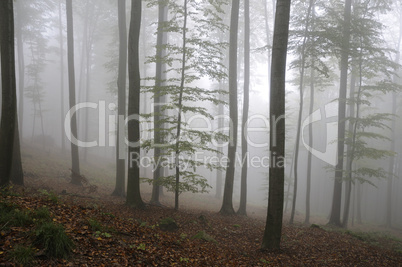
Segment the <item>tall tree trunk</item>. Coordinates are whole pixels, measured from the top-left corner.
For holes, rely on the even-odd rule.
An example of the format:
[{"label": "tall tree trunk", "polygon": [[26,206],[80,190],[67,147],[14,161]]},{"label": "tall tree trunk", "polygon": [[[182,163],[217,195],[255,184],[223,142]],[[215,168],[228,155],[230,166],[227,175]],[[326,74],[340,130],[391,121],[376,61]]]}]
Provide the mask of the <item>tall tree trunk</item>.
[{"label": "tall tree trunk", "polygon": [[124,119],[126,115],[126,82],[127,60],[127,39],[126,16],[126,0],[118,0],[118,15],[119,37],[119,64],[117,85],[118,89],[118,119],[117,124],[116,157],[116,181],[115,188],[112,195],[121,197],[125,196],[125,162],[126,157],[125,148],[125,130]]},{"label": "tall tree trunk", "polygon": [[267,66],[268,64],[267,72],[268,70],[268,85],[270,85],[271,67],[271,50],[269,47],[272,45],[270,35],[269,19],[268,10],[268,0],[264,4],[264,15],[265,21],[266,39],[268,48],[267,50],[268,62]]},{"label": "tall tree trunk", "polygon": [[243,164],[241,172],[241,185],[240,204],[239,208],[237,212],[240,215],[247,215],[246,209],[247,203],[247,174],[248,166],[247,161],[248,155],[247,132],[247,125],[249,109],[249,98],[250,76],[250,25],[249,0],[244,0],[244,11],[245,23],[244,46],[244,88],[243,92],[244,96],[243,105],[242,128],[241,134],[242,156],[242,162],[246,163]]},{"label": "tall tree trunk", "polygon": [[[138,158],[140,154],[140,124],[139,120],[140,104],[140,96],[141,82],[140,75],[139,52],[139,40],[141,24],[142,4],[142,0],[132,0],[128,47],[128,61],[129,83],[128,123],[129,157],[130,159],[134,154],[134,158]],[[140,192],[140,162],[130,162],[128,169],[128,174],[127,193],[126,204],[132,207],[139,208],[144,207],[144,203],[142,200]]]},{"label": "tall tree trunk", "polygon": [[0,41],[1,63],[2,100],[1,120],[0,129],[0,188],[8,185],[11,179],[11,175],[13,158],[14,141],[16,134],[16,121],[17,123],[16,114],[17,105],[16,100],[16,88],[15,65],[14,36],[14,23],[13,0],[4,0],[0,2]]},{"label": "tall tree trunk", "polygon": [[60,0],[59,5],[59,33],[60,55],[60,106],[60,111],[61,133],[61,144],[62,152],[64,155],[65,149],[65,144],[64,121],[64,115],[65,117],[64,110],[64,45],[63,34],[62,13],[62,0]]},{"label": "tall tree trunk", "polygon": [[222,206],[220,210],[220,214],[234,214],[233,203],[233,192],[235,168],[235,160],[237,144],[238,115],[237,98],[237,51],[239,10],[239,0],[233,0],[232,3],[230,27],[229,57],[229,112],[230,122],[228,156],[228,164],[226,168],[224,191]]},{"label": "tall tree trunk", "polygon": [[357,183],[356,186],[356,218],[357,224],[362,224],[361,209],[361,197],[362,199],[361,193],[362,189],[362,185],[361,183]]},{"label": "tall tree trunk", "polygon": [[[276,159],[284,161],[285,155],[285,85],[286,63],[287,49],[289,28],[290,6],[290,0],[285,0],[281,1],[277,1],[276,10],[274,31],[272,55],[272,65],[273,67],[271,77],[270,102],[270,119],[271,123],[270,140],[270,151],[271,155],[275,155]],[[284,192],[284,162],[271,162],[269,169],[269,190],[267,216],[262,245],[262,249],[279,249],[281,237],[283,214]]]},{"label": "tall tree trunk", "polygon": [[[25,69],[24,50],[22,32],[22,16],[20,13],[17,17],[16,38],[17,42],[18,64],[18,85],[19,89],[18,104],[19,126],[20,133],[22,139],[24,112],[24,91],[25,87],[24,83],[25,79]],[[17,9],[21,11],[22,9],[21,1],[16,1]]]},{"label": "tall tree trunk", "polygon": [[[304,224],[310,224],[310,209],[311,187],[312,163],[312,153],[310,152],[308,153],[307,166],[306,189],[306,212]],[[311,57],[310,76],[310,94],[309,113],[307,114],[312,114],[314,109],[315,95],[315,57],[313,56]],[[309,146],[312,147],[314,142],[313,137],[313,125],[310,117],[308,132],[309,130]],[[315,1],[311,7],[312,16],[311,27],[311,31],[314,32],[315,14]],[[312,36],[312,45],[314,48],[315,44],[314,36]]]},{"label": "tall tree trunk", "polygon": [[[223,171],[221,169],[217,169],[216,172],[216,189],[215,198],[220,199],[222,198],[223,175]],[[218,107],[218,115],[220,116],[224,116],[224,106],[221,102]],[[223,154],[223,149],[221,145],[218,148],[217,158],[221,158]],[[224,125],[222,118],[221,117],[218,121],[218,129],[223,129]],[[223,94],[219,94],[219,99],[220,101],[224,101],[224,96]],[[219,83],[219,88],[223,88],[223,84],[221,80]]]},{"label": "tall tree trunk", "polygon": [[289,169],[289,178],[288,176],[289,181],[286,192],[285,205],[284,212],[286,215],[289,201],[290,190],[292,178],[292,174],[294,162],[295,150],[294,148],[292,158],[291,165]]},{"label": "tall tree trunk", "polygon": [[[312,154],[310,151],[308,154],[307,164],[306,197],[306,212],[304,224],[309,224],[310,222],[310,208],[311,186],[312,164]],[[315,91],[314,80],[315,73],[314,68],[314,58],[312,58],[311,65],[312,63],[311,70],[310,93],[309,114],[313,114],[314,104],[314,95]],[[310,120],[309,125],[309,147],[313,147],[313,124]]]},{"label": "tall tree trunk", "polygon": [[[347,145],[347,163],[346,170],[347,180],[345,184],[345,196],[342,225],[343,228],[347,228],[349,215],[351,194],[352,186],[352,181],[353,177],[352,176],[354,156],[355,147],[357,130],[357,121],[352,124],[352,120],[349,120],[348,128],[348,132],[352,133],[352,137],[350,141],[350,145]],[[349,98],[352,104],[349,106],[349,117],[359,119],[359,105],[361,89],[362,84],[361,83],[362,79],[361,66],[360,67],[360,83],[356,100],[354,96],[355,92],[356,80],[356,76],[353,70],[352,70],[350,86]],[[355,112],[355,101],[356,103],[356,115]]]},{"label": "tall tree trunk", "polygon": [[300,141],[301,129],[301,123],[303,110],[304,98],[304,78],[306,59],[306,55],[305,51],[307,38],[309,27],[311,10],[315,0],[310,0],[310,1],[306,17],[306,24],[305,24],[301,55],[300,81],[299,87],[299,91],[300,101],[297,128],[295,147],[294,168],[294,184],[292,208],[290,220],[289,224],[293,224],[296,207],[297,190],[298,182],[298,162]]},{"label": "tall tree trunk", "polygon": [[[387,228],[392,226],[392,200],[393,178],[397,174],[395,170],[395,163],[396,157],[392,156],[389,161],[388,172],[389,174],[387,182],[387,190],[386,223]],[[402,4],[400,10],[399,33],[398,41],[396,51],[397,51],[395,61],[396,64],[399,64],[400,58],[400,48],[402,37]],[[390,151],[395,151],[396,127],[396,118],[393,118],[391,125],[391,136]],[[391,113],[396,115],[397,107],[397,96],[396,92],[392,92],[392,109]],[[395,75],[393,78],[396,83],[398,78],[398,77]]]},{"label": "tall tree trunk", "polygon": [[343,41],[341,49],[341,71],[340,78],[339,97],[338,120],[338,125],[337,156],[338,162],[335,168],[335,174],[333,195],[331,212],[330,216],[329,223],[336,226],[341,226],[340,214],[341,212],[342,185],[344,154],[345,123],[346,101],[347,84],[348,64],[349,52],[350,32],[351,10],[351,0],[345,0],[344,20],[343,35]]},{"label": "tall tree trunk", "polygon": [[159,200],[161,188],[159,184],[159,180],[163,175],[163,170],[161,164],[161,150],[163,143],[161,133],[161,128],[163,127],[163,123],[161,123],[162,116],[161,112],[162,112],[161,106],[165,104],[164,97],[159,94],[164,78],[164,73],[163,69],[165,64],[162,59],[164,54],[164,47],[163,49],[164,41],[164,23],[167,18],[167,10],[166,1],[160,0],[158,4],[158,23],[157,38],[156,59],[157,57],[155,79],[154,108],[154,154],[155,164],[153,174],[153,185],[152,190],[151,203],[160,204]]},{"label": "tall tree trunk", "polygon": [[183,94],[185,83],[185,75],[187,52],[187,41],[186,37],[187,33],[187,15],[188,17],[187,5],[188,1],[184,0],[183,15],[184,20],[183,24],[182,41],[182,58],[181,75],[180,90],[178,102],[178,113],[176,137],[175,150],[175,206],[175,210],[178,210],[179,206],[179,198],[180,190],[179,186],[180,178],[180,167],[179,163],[180,151],[180,147],[179,147],[181,135],[181,130],[182,116],[181,118],[182,108]]},{"label": "tall tree trunk", "polygon": [[[71,110],[76,105],[75,92],[75,82],[74,59],[74,42],[73,23],[72,4],[72,0],[66,0],[66,7],[67,29],[67,37],[68,59],[68,64],[69,86],[69,106]],[[71,173],[72,171],[71,179],[72,177],[71,183],[75,185],[82,185],[81,180],[78,149],[76,142],[71,141],[71,148],[72,166]],[[75,112],[70,119],[71,135],[77,138],[77,122]]]}]

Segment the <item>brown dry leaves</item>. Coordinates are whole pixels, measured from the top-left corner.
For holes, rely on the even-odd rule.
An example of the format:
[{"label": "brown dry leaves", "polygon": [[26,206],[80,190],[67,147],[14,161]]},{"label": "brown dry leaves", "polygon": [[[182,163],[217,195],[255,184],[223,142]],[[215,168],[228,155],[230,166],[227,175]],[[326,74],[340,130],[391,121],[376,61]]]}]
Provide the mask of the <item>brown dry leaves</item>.
[{"label": "brown dry leaves", "polygon": [[[153,206],[149,206],[144,210],[134,210],[124,205],[124,200],[107,196],[101,198],[88,198],[69,195],[59,195],[59,201],[56,203],[49,200],[34,189],[19,196],[9,196],[4,200],[18,204],[25,209],[33,210],[46,205],[52,215],[53,221],[64,225],[67,233],[76,245],[72,258],[56,260],[38,257],[35,262],[41,266],[124,266],[181,265],[204,266],[257,266],[261,265],[306,266],[317,266],[321,265],[334,266],[399,266],[402,261],[402,254],[369,245],[349,235],[336,232],[329,232],[319,228],[285,226],[283,232],[282,250],[273,252],[261,251],[260,247],[264,226],[263,221],[237,216],[223,216],[213,213],[200,213],[185,211],[176,212],[170,208]],[[18,244],[28,245],[29,228],[14,227],[2,232],[0,242],[0,263],[7,264],[7,252]],[[164,232],[157,227],[160,220],[168,217],[174,218],[180,228],[177,232]],[[202,230],[214,238],[217,243],[190,238]],[[101,228],[97,229],[90,223],[98,222]]]}]

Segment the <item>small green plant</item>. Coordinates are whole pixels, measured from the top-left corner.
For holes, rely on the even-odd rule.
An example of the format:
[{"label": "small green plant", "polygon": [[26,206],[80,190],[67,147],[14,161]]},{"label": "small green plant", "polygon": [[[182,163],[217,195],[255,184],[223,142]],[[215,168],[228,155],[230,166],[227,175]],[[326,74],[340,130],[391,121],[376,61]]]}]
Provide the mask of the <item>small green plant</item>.
[{"label": "small green plant", "polygon": [[199,231],[197,234],[190,238],[193,239],[197,239],[204,240],[208,242],[210,242],[217,243],[217,242],[213,237],[209,235],[204,231]]},{"label": "small green plant", "polygon": [[238,228],[242,227],[238,224],[234,224],[233,227]]},{"label": "small green plant", "polygon": [[33,219],[30,213],[24,210],[21,210],[17,209],[8,214],[12,217],[11,222],[13,226],[22,227],[27,226],[33,223]]},{"label": "small green plant", "polygon": [[106,212],[107,213],[103,212],[102,211],[101,215],[108,216],[112,218],[113,218],[117,217],[113,214]]},{"label": "small green plant", "polygon": [[47,222],[51,221],[51,214],[49,210],[46,206],[44,206],[37,209],[33,212],[33,218],[39,221],[39,223]]},{"label": "small green plant", "polygon": [[187,262],[189,262],[189,258],[186,258],[180,257],[180,261],[183,262],[189,263]]},{"label": "small green plant", "polygon": [[181,232],[180,237],[182,240],[186,239],[188,235],[184,233],[182,233]]},{"label": "small green plant", "polygon": [[88,219],[88,223],[92,230],[94,231],[98,231],[102,232],[104,229],[103,225],[97,220],[93,218],[89,218],[91,219]]},{"label": "small green plant", "polygon": [[21,227],[26,226],[33,223],[33,219],[30,213],[30,212],[24,210],[19,206],[13,203],[4,202],[0,202],[0,223],[2,228],[6,228],[12,226]]},{"label": "small green plant", "polygon": [[14,249],[9,252],[9,259],[15,263],[25,266],[30,265],[32,264],[34,260],[35,250],[31,246],[25,247],[27,246],[17,245]]},{"label": "small green plant", "polygon": [[45,253],[48,257],[61,258],[67,258],[71,253],[74,247],[74,244],[65,232],[63,226],[59,224],[55,224],[51,222],[45,222],[37,228],[36,232],[36,236],[33,244],[43,247],[45,251]]},{"label": "small green plant", "polygon": [[261,257],[260,262],[267,264],[269,264],[271,263],[263,258],[262,259]]},{"label": "small green plant", "polygon": [[147,226],[148,222],[141,222],[140,225],[140,227],[143,227]]},{"label": "small green plant", "polygon": [[95,234],[96,237],[101,237],[101,236],[103,237],[110,238],[112,235],[106,232],[96,231]]},{"label": "small green plant", "polygon": [[137,245],[137,249],[140,250],[141,250],[145,251],[146,249],[146,245],[144,243],[140,243],[138,247]]},{"label": "small green plant", "polygon": [[160,220],[159,224],[159,228],[164,231],[176,231],[178,228],[178,226],[174,219],[170,217],[168,217]]},{"label": "small green plant", "polygon": [[47,200],[53,202],[55,204],[59,203],[59,198],[57,194],[56,194],[52,191],[48,192],[48,191],[44,189],[40,189],[39,191],[43,196],[47,197]]}]

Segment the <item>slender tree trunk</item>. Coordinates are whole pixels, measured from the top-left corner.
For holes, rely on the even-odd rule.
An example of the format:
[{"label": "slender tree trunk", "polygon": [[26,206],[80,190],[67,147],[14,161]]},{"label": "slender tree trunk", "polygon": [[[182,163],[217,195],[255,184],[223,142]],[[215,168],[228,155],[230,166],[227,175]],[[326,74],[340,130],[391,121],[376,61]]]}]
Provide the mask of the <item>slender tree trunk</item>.
[{"label": "slender tree trunk", "polygon": [[[140,104],[140,96],[141,82],[140,75],[139,52],[139,39],[141,26],[142,0],[132,0],[130,27],[129,31],[128,60],[129,84],[129,95],[128,114],[129,118],[128,127],[129,151],[129,158],[138,158],[140,154],[140,124],[139,120]],[[139,208],[144,208],[144,203],[141,198],[140,189],[140,166],[139,162],[130,162],[128,169],[128,179],[126,204],[132,207]]]},{"label": "slender tree trunk", "polygon": [[270,118],[271,124],[270,139],[270,151],[271,155],[275,155],[279,162],[271,162],[269,169],[269,191],[267,215],[266,224],[262,244],[262,249],[279,249],[282,230],[284,195],[284,169],[285,147],[285,86],[286,64],[287,49],[289,28],[290,6],[290,0],[284,0],[282,1],[277,1],[275,20],[272,55],[272,65],[273,67],[271,77],[270,104]]},{"label": "slender tree trunk", "polygon": [[340,214],[341,212],[342,185],[344,148],[345,128],[346,95],[347,89],[348,60],[349,56],[350,29],[351,11],[351,0],[345,0],[344,22],[343,33],[343,41],[341,51],[341,68],[340,81],[339,98],[338,121],[338,139],[337,143],[338,145],[337,154],[338,162],[335,168],[334,190],[333,193],[332,205],[329,223],[336,226],[341,226]]},{"label": "slender tree trunk", "polygon": [[[354,156],[355,147],[357,130],[357,122],[353,123],[349,119],[348,132],[352,133],[352,137],[350,141],[350,145],[347,146],[347,163],[346,170],[347,180],[345,184],[345,195],[344,210],[342,224],[342,228],[347,228],[349,215],[350,205],[351,192],[352,188],[352,181],[353,177],[352,176]],[[351,101],[350,109],[349,113],[349,117],[359,119],[359,105],[361,89],[362,84],[361,83],[362,79],[361,66],[360,67],[360,83],[356,100],[354,96],[355,92],[356,76],[352,70],[350,88],[349,98]],[[356,116],[355,113],[355,103],[356,101]]]},{"label": "slender tree trunk", "polygon": [[[310,224],[310,204],[311,192],[312,158],[312,154],[310,151],[308,154],[307,164],[306,195],[306,212],[304,224]],[[314,109],[315,95],[315,62],[316,58],[313,56],[311,57],[310,76],[310,94],[309,113],[307,114],[312,114]],[[309,147],[313,147],[314,140],[313,139],[313,125],[310,116],[309,127]],[[314,32],[315,14],[315,1],[313,1],[312,8],[311,13],[312,11],[311,31]],[[314,36],[312,36],[312,45],[314,48],[315,44]]]},{"label": "slender tree trunk", "polygon": [[300,101],[298,118],[297,127],[295,151],[294,164],[294,182],[293,199],[291,215],[289,224],[293,224],[296,207],[297,190],[298,182],[298,162],[300,141],[301,129],[301,123],[303,110],[304,98],[304,78],[306,59],[306,55],[305,51],[306,47],[306,44],[310,21],[310,16],[312,7],[314,3],[314,0],[310,0],[306,18],[306,22],[304,30],[304,34],[302,46],[301,57],[300,81],[299,89],[300,97]]},{"label": "slender tree trunk", "polygon": [[284,211],[285,215],[287,212],[288,204],[289,200],[290,190],[292,178],[292,174],[294,162],[295,150],[294,148],[293,152],[291,165],[289,169],[289,181],[286,192],[285,206]]},{"label": "slender tree trunk", "polygon": [[[217,168],[216,173],[216,189],[215,198],[220,199],[222,198],[223,175],[223,171]],[[224,106],[223,104],[219,104],[218,109],[218,115],[223,116],[225,112],[224,111]],[[220,160],[223,154],[223,150],[222,146],[219,146],[217,156]],[[218,119],[218,129],[223,129],[224,125],[222,119]],[[219,94],[219,99],[220,101],[224,101],[223,97],[224,95],[223,94]],[[220,88],[223,88],[223,84],[220,80]]]},{"label": "slender tree trunk", "polygon": [[[310,222],[310,208],[311,186],[312,164],[312,154],[310,151],[308,154],[307,164],[307,168],[306,195],[306,212],[304,224],[309,224]],[[312,60],[311,64],[312,64],[311,70],[310,93],[309,114],[313,114],[314,104],[314,92],[315,94],[314,78],[315,74],[314,69],[314,58],[312,58]],[[313,124],[310,120],[309,125],[309,147],[313,147]]]},{"label": "slender tree trunk", "polygon": [[[76,105],[75,92],[75,83],[74,60],[74,44],[73,23],[72,4],[72,0],[66,0],[66,7],[67,29],[67,37],[68,59],[68,64],[69,86],[69,106],[71,110]],[[72,170],[71,168],[72,173],[71,177],[72,177],[71,183],[77,185],[82,185],[81,180],[79,160],[78,147],[74,142],[70,142],[71,144]],[[74,113],[70,120],[71,130],[71,135],[77,138],[77,123],[76,116]]]},{"label": "slender tree trunk", "polygon": [[183,24],[182,43],[182,49],[183,53],[182,56],[181,77],[180,90],[178,102],[178,113],[176,137],[175,150],[175,172],[176,170],[175,177],[175,210],[178,210],[179,206],[179,199],[180,189],[179,185],[180,179],[180,164],[179,166],[180,149],[181,127],[181,123],[182,123],[181,119],[183,94],[185,82],[185,73],[187,53],[187,42],[186,38],[187,30],[187,15],[188,17],[187,5],[188,1],[184,0],[183,14],[184,20]]},{"label": "slender tree trunk", "polygon": [[229,115],[231,123],[229,133],[228,162],[226,169],[224,192],[222,206],[220,210],[220,214],[234,214],[233,203],[233,192],[235,169],[235,160],[237,144],[238,115],[237,98],[237,53],[238,29],[239,7],[239,0],[233,0],[232,3],[230,27],[229,57]]},{"label": "slender tree trunk", "polygon": [[[19,123],[19,127],[21,138],[23,137],[23,132],[24,106],[24,94],[25,84],[24,86],[25,78],[25,69],[24,50],[22,32],[22,20],[20,13],[17,17],[16,38],[17,42],[18,64],[18,85],[19,89],[18,104]],[[21,11],[22,9],[21,1],[16,1],[17,9]]]},{"label": "slender tree trunk", "polygon": [[126,116],[126,82],[127,60],[127,39],[126,16],[126,0],[118,0],[118,14],[119,36],[119,65],[117,85],[118,89],[118,119],[117,124],[116,157],[116,182],[115,189],[111,195],[125,197],[125,161],[126,157],[125,148],[125,128],[124,119]]},{"label": "slender tree trunk", "polygon": [[0,132],[0,188],[8,185],[11,179],[11,175],[13,158],[14,141],[16,134],[16,112],[17,108],[16,97],[15,57],[14,44],[14,23],[13,0],[4,0],[0,2],[0,43],[1,65],[2,98]]},{"label": "slender tree trunk", "polygon": [[[395,160],[396,160],[394,156],[392,156],[389,161],[388,172],[389,174],[387,182],[387,195],[386,218],[386,226],[391,228],[392,224],[392,199],[393,179],[396,174],[395,169]],[[396,64],[399,64],[400,58],[400,46],[402,38],[402,13],[400,13],[399,30],[399,34],[397,46],[396,51],[397,51],[395,61]],[[393,118],[391,125],[391,138],[390,151],[395,151],[396,127],[396,118]],[[397,96],[396,92],[392,92],[392,109],[391,113],[396,115],[397,107]],[[398,78],[398,77],[395,75],[393,78],[396,83]],[[402,12],[402,4],[399,11]]]},{"label": "slender tree trunk", "polygon": [[64,45],[63,34],[62,13],[62,0],[60,0],[59,5],[59,32],[60,54],[60,105],[60,111],[61,133],[61,144],[62,152],[64,155],[65,151],[65,143],[64,122],[64,115],[65,117],[64,110]]},{"label": "slender tree trunk", "polygon": [[166,1],[160,0],[158,4],[158,23],[157,38],[156,59],[157,57],[156,66],[155,80],[154,105],[154,141],[154,154],[155,164],[153,172],[153,185],[152,190],[151,203],[160,204],[159,197],[160,199],[160,189],[159,180],[163,175],[163,170],[160,164],[162,159],[161,156],[161,151],[163,144],[161,132],[163,125],[161,122],[162,116],[162,105],[165,105],[164,97],[159,94],[164,79],[163,70],[165,64],[162,59],[164,54],[164,23],[167,18],[167,10]]},{"label": "slender tree trunk", "polygon": [[245,31],[244,38],[244,88],[243,92],[244,96],[243,105],[242,128],[241,142],[242,148],[242,162],[246,163],[243,164],[241,174],[241,185],[240,204],[239,208],[237,212],[240,215],[247,215],[246,209],[247,203],[247,185],[248,155],[247,132],[247,126],[249,107],[249,98],[250,76],[250,21],[249,4],[249,0],[244,0]]},{"label": "slender tree trunk", "polygon": [[272,45],[270,35],[269,18],[268,11],[268,0],[267,1],[265,4],[264,2],[264,15],[265,21],[266,39],[268,47],[267,51],[268,61],[268,70],[267,68],[268,74],[268,85],[270,85],[271,69],[271,50],[269,47]]}]

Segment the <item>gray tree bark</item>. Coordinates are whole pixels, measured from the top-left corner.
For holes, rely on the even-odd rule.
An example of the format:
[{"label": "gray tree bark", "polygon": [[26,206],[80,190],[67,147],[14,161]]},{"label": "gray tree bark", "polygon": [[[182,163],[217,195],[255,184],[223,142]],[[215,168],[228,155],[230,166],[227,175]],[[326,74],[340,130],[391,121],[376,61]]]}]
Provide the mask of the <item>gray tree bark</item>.
[{"label": "gray tree bark", "polygon": [[[139,52],[139,40],[141,24],[142,6],[142,0],[132,0],[130,26],[129,30],[128,51],[129,92],[128,115],[129,120],[128,124],[129,156],[133,154],[139,157],[140,153],[140,124],[139,120],[140,106],[140,96],[141,82],[140,75]],[[128,176],[127,191],[126,204],[132,207],[139,208],[144,208],[144,203],[141,198],[140,189],[140,167],[139,162],[130,162],[128,169]]]},{"label": "gray tree bark", "polygon": [[228,156],[228,164],[226,168],[224,191],[222,206],[220,210],[220,214],[234,214],[235,212],[233,208],[233,192],[235,168],[235,160],[237,144],[238,115],[237,96],[237,51],[239,10],[239,0],[233,0],[232,3],[230,27],[229,56],[229,112],[230,122]]},{"label": "gray tree bark", "polygon": [[[66,0],[66,6],[67,28],[67,37],[68,59],[68,64],[69,86],[69,105],[70,109],[76,105],[75,92],[75,82],[74,59],[74,42],[73,23],[72,4],[72,0]],[[72,173],[71,178],[72,178],[71,183],[77,185],[82,185],[81,180],[79,159],[78,146],[71,141],[71,149],[72,167],[71,169]],[[70,120],[71,129],[71,135],[77,138],[77,123],[76,116],[74,113]]]},{"label": "gray tree bark", "polygon": [[127,39],[126,16],[126,0],[118,0],[118,14],[119,36],[119,64],[117,85],[118,89],[118,117],[117,124],[116,157],[116,180],[115,189],[111,195],[125,197],[125,158],[121,158],[119,154],[123,155],[125,150],[124,142],[125,138],[125,128],[124,122],[120,118],[126,118],[126,82],[127,60]]},{"label": "gray tree bark", "polygon": [[[281,1],[277,1],[276,10],[274,31],[272,55],[272,67],[270,97],[270,118],[271,124],[270,139],[270,150],[271,156],[275,155],[276,159],[284,161],[285,155],[285,85],[286,63],[287,49],[289,28],[290,8],[291,0],[285,0]],[[281,237],[283,215],[284,193],[284,163],[276,162],[271,163],[269,169],[269,190],[267,216],[262,245],[262,249],[279,249]]]}]

